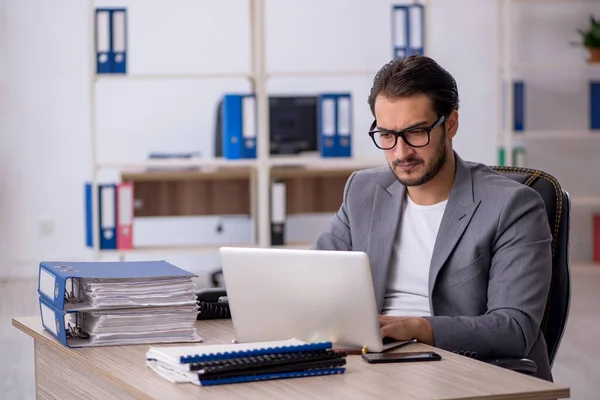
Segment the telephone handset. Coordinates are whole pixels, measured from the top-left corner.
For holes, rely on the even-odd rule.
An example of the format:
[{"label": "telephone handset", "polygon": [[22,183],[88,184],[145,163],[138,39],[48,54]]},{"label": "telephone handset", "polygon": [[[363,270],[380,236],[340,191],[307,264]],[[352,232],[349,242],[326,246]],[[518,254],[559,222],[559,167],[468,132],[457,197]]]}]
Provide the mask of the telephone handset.
[{"label": "telephone handset", "polygon": [[198,310],[197,320],[218,319],[224,319],[231,318],[231,315],[227,298],[226,290],[222,288],[206,288],[198,291],[196,295]]}]

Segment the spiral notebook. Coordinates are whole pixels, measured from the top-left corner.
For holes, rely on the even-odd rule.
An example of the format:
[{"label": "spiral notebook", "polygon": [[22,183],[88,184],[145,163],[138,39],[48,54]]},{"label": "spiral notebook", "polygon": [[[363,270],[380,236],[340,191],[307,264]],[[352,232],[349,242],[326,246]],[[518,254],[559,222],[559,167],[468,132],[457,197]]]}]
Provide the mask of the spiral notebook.
[{"label": "spiral notebook", "polygon": [[172,347],[151,347],[146,354],[147,365],[163,378],[175,383],[187,382],[203,386],[254,381],[338,374],[345,373],[346,353],[333,350],[330,342],[308,343],[293,339],[282,341],[262,342],[243,344]]}]

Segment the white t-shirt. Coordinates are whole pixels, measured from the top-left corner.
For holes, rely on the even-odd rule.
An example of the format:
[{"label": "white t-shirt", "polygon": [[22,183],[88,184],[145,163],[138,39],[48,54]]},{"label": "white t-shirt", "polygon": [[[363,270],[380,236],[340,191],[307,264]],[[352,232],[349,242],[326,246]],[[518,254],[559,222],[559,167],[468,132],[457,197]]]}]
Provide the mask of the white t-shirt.
[{"label": "white t-shirt", "polygon": [[440,223],[448,200],[432,205],[424,206],[415,204],[407,194],[403,203],[403,207],[399,229],[394,246],[382,314],[401,316],[430,316],[430,310],[428,292],[429,269],[434,246]]}]

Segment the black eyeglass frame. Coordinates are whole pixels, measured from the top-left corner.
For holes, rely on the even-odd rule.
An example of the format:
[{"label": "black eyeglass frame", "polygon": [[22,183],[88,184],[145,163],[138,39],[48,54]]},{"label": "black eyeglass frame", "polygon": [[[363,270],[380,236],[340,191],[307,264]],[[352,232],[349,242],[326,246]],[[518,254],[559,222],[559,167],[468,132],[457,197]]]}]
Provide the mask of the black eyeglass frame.
[{"label": "black eyeglass frame", "polygon": [[[445,122],[445,116],[441,115],[430,127],[413,127],[398,131],[377,129],[376,128],[377,121],[374,120],[368,133],[372,139],[377,148],[384,150],[388,150],[392,149],[397,145],[398,137],[402,137],[403,141],[409,146],[416,148],[421,148],[429,145],[431,136],[431,131]],[[409,143],[404,133],[416,129],[424,129],[427,133],[427,143],[422,145],[416,146]],[[383,132],[390,133],[394,134],[395,138],[394,144],[390,147],[383,148],[378,145],[375,139],[375,133]]]}]

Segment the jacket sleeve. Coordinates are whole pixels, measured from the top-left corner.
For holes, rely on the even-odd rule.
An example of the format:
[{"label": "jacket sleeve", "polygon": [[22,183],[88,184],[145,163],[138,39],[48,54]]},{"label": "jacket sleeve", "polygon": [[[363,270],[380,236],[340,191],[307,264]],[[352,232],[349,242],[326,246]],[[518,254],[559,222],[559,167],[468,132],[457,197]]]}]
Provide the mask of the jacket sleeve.
[{"label": "jacket sleeve", "polygon": [[330,223],[327,229],[319,234],[311,249],[320,250],[339,250],[348,251],[352,250],[352,237],[350,228],[349,213],[349,197],[351,185],[356,173],[354,171],[347,181],[344,190],[342,204]]},{"label": "jacket sleeve", "polygon": [[552,237],[544,204],[539,194],[530,188],[523,186],[510,194],[500,215],[497,229],[491,249],[492,253],[487,294],[487,312],[480,316],[435,316],[427,317],[433,329],[436,347],[452,351],[471,351],[476,358],[483,359],[493,357],[526,357],[537,340],[550,286],[552,267]]}]

